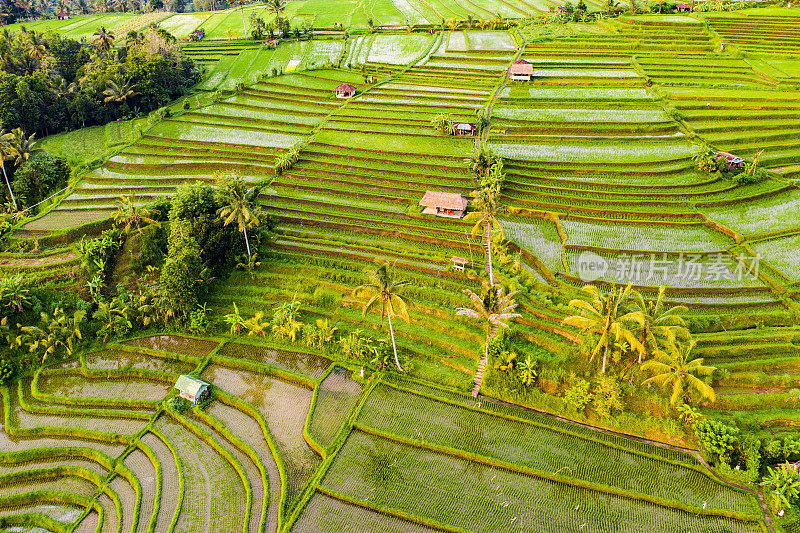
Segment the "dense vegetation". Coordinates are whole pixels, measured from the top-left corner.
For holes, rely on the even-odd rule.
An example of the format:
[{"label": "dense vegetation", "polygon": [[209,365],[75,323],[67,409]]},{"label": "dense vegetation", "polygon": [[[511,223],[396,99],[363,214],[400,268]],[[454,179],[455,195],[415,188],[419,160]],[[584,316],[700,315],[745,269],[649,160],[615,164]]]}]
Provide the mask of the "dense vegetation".
[{"label": "dense vegetation", "polygon": [[187,58],[169,33],[154,27],[119,38],[125,40],[125,46],[114,47],[117,36],[103,27],[95,32],[93,43],[87,44],[61,36],[55,32],[39,33],[35,31],[4,32],[0,37],[0,123],[4,129],[20,128],[28,135],[35,133],[40,136],[136,116],[159,108],[182,94],[198,81],[200,72],[191,59]]},{"label": "dense vegetation", "polygon": [[[589,1],[559,9],[544,0],[486,5],[480,16],[459,5],[433,0],[403,20],[388,6],[361,4],[327,12],[312,2],[248,6],[212,14],[87,15],[70,25],[43,20],[76,37],[112,24],[150,24],[195,38],[181,47],[206,70],[192,96],[147,117],[43,138],[42,144],[22,130],[4,134],[11,188],[25,207],[63,186],[66,154],[74,175],[66,192],[36,213],[8,214],[0,261],[0,375],[5,433],[18,438],[67,438],[69,451],[1,449],[5,484],[51,504],[47,511],[18,496],[0,493],[1,528],[22,524],[56,530],[122,524],[124,530],[195,531],[213,526],[226,531],[513,531],[546,526],[560,530],[758,532],[796,530],[800,500],[800,447],[796,325],[800,307],[796,268],[799,80],[795,11],[768,7],[725,14],[730,5],[696,4],[706,14],[636,15],[643,11],[670,13],[677,5]],[[458,193],[470,202],[464,219],[431,217],[418,203],[427,190]],[[213,383],[212,399],[194,407],[171,387],[182,373]],[[531,82],[509,80],[505,72],[520,58],[535,71]],[[357,88],[353,99],[335,98],[342,82]],[[456,135],[455,123],[475,124],[474,135]],[[127,47],[106,53],[127,63]],[[237,32],[260,40],[233,40]]]}]

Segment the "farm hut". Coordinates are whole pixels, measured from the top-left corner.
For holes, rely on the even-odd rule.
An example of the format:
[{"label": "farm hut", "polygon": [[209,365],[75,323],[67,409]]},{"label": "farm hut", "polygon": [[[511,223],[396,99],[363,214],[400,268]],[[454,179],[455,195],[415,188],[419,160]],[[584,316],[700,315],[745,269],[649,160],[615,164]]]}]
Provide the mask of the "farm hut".
[{"label": "farm hut", "polygon": [[354,96],[356,92],[356,88],[349,84],[343,83],[336,87],[335,92],[337,98],[344,99],[350,98]]},{"label": "farm hut", "polygon": [[520,59],[512,63],[509,73],[511,80],[522,81],[530,81],[533,74],[533,65],[524,59]]},{"label": "farm hut", "polygon": [[468,200],[460,194],[435,191],[426,191],[425,195],[419,203],[420,206],[424,207],[423,213],[449,218],[460,218],[464,216],[468,204]]},{"label": "farm hut", "polygon": [[57,19],[60,20],[69,20],[70,16],[69,13],[65,12],[61,12],[57,14]]},{"label": "farm hut", "polygon": [[726,170],[731,171],[738,170],[742,170],[744,167],[744,161],[742,158],[730,153],[726,152],[717,152],[715,157],[718,159],[720,158],[724,158],[726,162]]},{"label": "farm hut", "polygon": [[453,256],[451,259],[453,266],[454,270],[459,271],[464,271],[465,267],[469,262],[466,258],[461,257],[457,256]]},{"label": "farm hut", "polygon": [[179,396],[188,400],[194,405],[205,400],[208,396],[210,392],[210,384],[188,375],[181,375],[177,381],[175,387],[179,392]]},{"label": "farm hut", "polygon": [[676,7],[677,11],[681,13],[690,12],[691,12],[692,9],[690,4],[688,3],[678,3]]},{"label": "farm hut", "polygon": [[477,127],[475,124],[464,122],[457,122],[453,125],[454,131],[455,136],[469,136],[474,135],[477,131]]},{"label": "farm hut", "polygon": [[202,40],[205,36],[205,30],[201,28],[193,31],[188,37],[190,41],[198,41]]}]

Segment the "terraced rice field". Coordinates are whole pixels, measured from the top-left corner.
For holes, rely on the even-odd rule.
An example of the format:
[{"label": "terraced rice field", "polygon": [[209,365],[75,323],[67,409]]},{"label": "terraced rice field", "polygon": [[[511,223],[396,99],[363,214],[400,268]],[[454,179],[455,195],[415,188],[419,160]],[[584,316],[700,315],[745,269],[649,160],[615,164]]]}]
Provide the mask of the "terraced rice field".
[{"label": "terraced rice field", "polygon": [[[341,531],[369,522],[373,531],[425,531],[457,528],[461,531],[518,531],[520,524],[562,523],[566,526],[638,523],[668,531],[680,526],[724,527],[737,532],[760,531],[761,514],[754,495],[716,481],[691,454],[615,437],[499,405],[480,403],[459,394],[399,378],[365,384],[352,380],[351,372],[308,354],[286,352],[268,345],[242,344],[233,339],[208,340],[162,335],[117,345],[42,369],[32,378],[1,388],[3,423],[0,435],[0,524],[8,528],[21,521],[54,531]],[[179,374],[198,374],[214,385],[211,404],[179,414],[162,406]],[[465,495],[477,513],[456,512]],[[614,472],[592,466],[613,463],[623,470]],[[420,499],[413,492],[423,490],[428,496]]]}]

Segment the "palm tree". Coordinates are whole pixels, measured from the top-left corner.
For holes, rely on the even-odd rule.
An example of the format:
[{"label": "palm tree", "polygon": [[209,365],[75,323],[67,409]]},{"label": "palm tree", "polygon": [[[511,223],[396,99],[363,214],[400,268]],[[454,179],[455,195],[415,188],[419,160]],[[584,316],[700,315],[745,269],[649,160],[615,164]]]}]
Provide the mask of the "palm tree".
[{"label": "palm tree", "polygon": [[691,352],[697,342],[693,340],[687,344],[677,344],[671,341],[667,345],[667,351],[658,350],[655,354],[655,358],[647,361],[642,365],[642,369],[653,373],[654,375],[643,382],[643,384],[652,383],[660,386],[664,389],[672,389],[670,404],[675,405],[684,392],[693,390],[697,392],[701,398],[706,398],[713,402],[715,401],[715,394],[713,388],[700,378],[710,376],[717,368],[703,365],[703,358],[691,359]]},{"label": "palm tree", "polygon": [[14,133],[6,133],[5,130],[0,130],[0,168],[2,168],[3,175],[15,210],[18,210],[18,208],[5,167],[5,161],[7,160],[16,158],[18,154],[12,143],[14,137]]},{"label": "palm tree", "polygon": [[105,26],[100,26],[102,27],[94,32],[94,42],[101,53],[107,53],[111,48],[114,42],[115,38],[114,33],[110,31],[106,30]]},{"label": "palm tree", "polygon": [[468,289],[464,289],[464,293],[469,296],[472,303],[472,308],[456,308],[456,315],[464,316],[484,322],[486,326],[486,338],[484,355],[479,364],[479,368],[475,378],[475,386],[471,395],[476,396],[480,389],[482,378],[482,370],[488,363],[489,342],[497,333],[500,327],[510,328],[506,321],[522,316],[513,312],[518,305],[514,300],[516,292],[505,294],[505,289],[500,285],[496,284],[485,287],[481,296]]},{"label": "palm tree", "polygon": [[399,361],[392,321],[392,316],[397,316],[409,323],[409,317],[406,302],[401,294],[410,282],[403,280],[397,280],[388,263],[384,263],[375,270],[366,270],[370,281],[355,288],[352,293],[354,298],[367,300],[363,310],[363,317],[376,306],[380,305],[382,322],[384,316],[388,317],[388,322],[396,366],[399,370],[403,371]]},{"label": "palm tree", "polygon": [[631,284],[623,290],[615,287],[606,296],[596,286],[586,285],[581,289],[589,296],[585,298],[577,298],[570,301],[569,306],[578,310],[579,314],[567,317],[561,323],[574,326],[596,338],[596,343],[591,353],[590,362],[601,350],[603,351],[602,372],[605,373],[610,346],[615,342],[625,341],[633,348],[640,352],[644,352],[644,347],[634,335],[631,328],[637,324],[641,327],[643,320],[640,311],[625,312],[624,305],[631,293]]},{"label": "palm tree", "polygon": [[[267,0],[266,4],[269,11],[274,14],[276,18],[276,22],[279,22],[286,7],[286,0]],[[276,25],[280,28],[280,23]]]},{"label": "palm tree", "polygon": [[[646,302],[638,291],[632,291],[633,309],[640,312],[643,320],[639,332],[639,340],[649,354],[653,354],[659,347],[661,338],[673,342],[678,335],[685,337],[688,333],[685,322],[680,315],[688,310],[686,306],[678,306],[667,308],[663,302],[665,287],[660,287],[657,299],[653,302]],[[638,363],[642,362],[643,352],[640,351]]]},{"label": "palm tree", "polygon": [[465,216],[464,220],[468,222],[476,221],[471,231],[472,236],[477,237],[483,230],[484,240],[484,246],[487,258],[486,268],[490,284],[497,283],[493,273],[492,254],[491,244],[492,238],[492,230],[494,229],[503,234],[503,228],[498,216],[506,211],[505,207],[499,205],[499,188],[489,187],[482,187],[472,193],[475,210]]},{"label": "palm tree", "polygon": [[25,135],[21,128],[17,128],[12,131],[13,139],[11,142],[15,152],[14,159],[14,165],[16,166],[28,160],[30,156],[43,151],[43,149],[36,147],[35,133],[27,137]]},{"label": "palm tree", "polygon": [[46,43],[41,34],[31,30],[28,34],[27,52],[30,57],[35,59],[41,61],[47,52]]},{"label": "palm tree", "polygon": [[103,100],[106,102],[120,102],[125,101],[129,98],[141,94],[134,90],[135,86],[131,84],[129,80],[119,79],[109,79],[106,83],[107,87],[103,93],[107,97]]},{"label": "palm tree", "polygon": [[248,257],[252,257],[247,232],[247,227],[258,226],[260,222],[254,207],[254,201],[259,191],[258,187],[249,188],[243,178],[237,175],[226,178],[222,181],[221,187],[223,196],[227,204],[217,211],[218,216],[222,219],[225,227],[235,221],[239,229],[244,235]]},{"label": "palm tree", "polygon": [[768,466],[768,473],[760,485],[773,489],[769,492],[773,497],[773,511],[777,513],[780,509],[784,509],[788,510],[791,506],[791,502],[797,499],[800,494],[800,477],[796,468],[787,461],[778,470]]},{"label": "palm tree", "polygon": [[142,234],[142,226],[153,225],[160,228],[160,223],[152,218],[156,213],[156,211],[143,206],[135,206],[135,196],[131,195],[122,195],[120,198],[115,216],[115,224],[123,226],[123,231],[127,236],[135,227],[138,233]]}]

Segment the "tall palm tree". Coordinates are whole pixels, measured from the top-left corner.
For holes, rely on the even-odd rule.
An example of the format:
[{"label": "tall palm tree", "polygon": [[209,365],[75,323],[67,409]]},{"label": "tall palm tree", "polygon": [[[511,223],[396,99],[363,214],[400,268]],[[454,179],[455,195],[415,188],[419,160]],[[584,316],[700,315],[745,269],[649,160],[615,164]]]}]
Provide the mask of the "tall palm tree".
[{"label": "tall palm tree", "polygon": [[129,80],[121,79],[109,79],[106,83],[107,87],[102,94],[106,95],[104,102],[122,102],[127,100],[127,99],[140,94],[134,90],[135,85],[131,84]]},{"label": "tall palm tree", "polygon": [[252,257],[247,232],[248,227],[258,226],[260,222],[255,209],[255,200],[259,191],[258,187],[250,188],[241,176],[236,175],[225,178],[221,184],[222,194],[227,204],[219,209],[217,213],[225,227],[234,221],[244,236],[248,257]]},{"label": "tall palm tree", "polygon": [[37,142],[35,139],[36,134],[34,133],[27,137],[25,135],[21,128],[17,128],[12,131],[13,139],[11,142],[15,152],[14,159],[14,165],[16,166],[28,160],[33,155],[43,151],[43,149],[36,147]]},{"label": "tall palm tree", "polygon": [[703,365],[703,358],[691,359],[691,352],[696,344],[695,339],[687,344],[668,343],[665,351],[659,350],[655,353],[655,358],[647,361],[642,365],[642,369],[653,373],[654,375],[643,382],[643,384],[652,383],[660,386],[666,390],[672,388],[670,404],[675,405],[678,399],[687,391],[695,390],[702,398],[706,398],[713,402],[716,398],[713,388],[701,378],[711,376],[717,368]]},{"label": "tall palm tree", "polygon": [[7,160],[16,158],[18,154],[12,143],[14,139],[14,133],[6,133],[5,130],[0,130],[0,168],[2,168],[3,175],[15,210],[18,210],[18,206],[15,199],[5,167],[5,161]]},{"label": "tall palm tree", "polygon": [[124,195],[120,197],[114,223],[123,227],[123,231],[126,235],[131,233],[134,228],[141,234],[143,226],[152,225],[160,227],[160,223],[152,218],[157,212],[146,207],[135,205],[135,196],[131,195]]},{"label": "tall palm tree", "polygon": [[605,374],[610,347],[616,342],[626,341],[630,347],[642,353],[644,349],[642,343],[633,335],[633,328],[637,325],[641,326],[643,322],[641,311],[626,312],[625,305],[632,291],[630,284],[624,289],[614,288],[607,294],[603,294],[596,286],[587,285],[582,288],[588,297],[574,299],[568,304],[580,313],[566,318],[561,323],[577,327],[595,338],[596,343],[591,353],[590,361],[602,350],[603,354],[602,371]]},{"label": "tall palm tree", "polygon": [[472,193],[475,210],[465,216],[464,220],[468,222],[475,222],[471,232],[472,236],[477,237],[483,230],[484,242],[484,246],[487,257],[486,268],[490,284],[497,283],[493,273],[492,254],[491,243],[493,229],[503,234],[503,228],[498,216],[506,211],[506,208],[499,204],[499,191],[491,187],[482,187]]},{"label": "tall palm tree", "polygon": [[115,38],[114,33],[108,30],[102,25],[101,28],[97,29],[94,33],[94,42],[100,52],[107,53],[111,48],[114,42]]},{"label": "tall palm tree", "polygon": [[41,61],[47,52],[46,43],[41,33],[37,33],[32,30],[28,33],[27,54],[32,58]]},{"label": "tall palm tree", "polygon": [[[286,0],[266,0],[267,8],[271,13],[275,14],[276,22],[279,22],[286,7]],[[280,23],[276,25],[280,28]]]},{"label": "tall palm tree", "polygon": [[518,305],[514,300],[516,292],[505,294],[505,289],[499,284],[486,286],[480,296],[468,289],[464,289],[464,294],[468,295],[472,303],[472,308],[456,308],[456,315],[465,316],[485,323],[486,329],[485,351],[482,359],[479,363],[479,371],[476,375],[473,396],[477,396],[481,386],[482,374],[480,370],[488,364],[488,358],[489,342],[497,333],[500,327],[510,328],[507,321],[522,316],[513,312]]},{"label": "tall palm tree", "polygon": [[402,371],[397,352],[395,337],[392,321],[392,317],[397,316],[409,323],[409,318],[406,301],[401,293],[411,282],[396,279],[394,273],[390,268],[388,263],[384,263],[375,270],[366,270],[370,281],[357,287],[353,291],[353,297],[359,299],[367,299],[363,311],[363,317],[372,309],[380,304],[381,321],[385,315],[387,317],[395,361],[397,368]]},{"label": "tall palm tree", "polygon": [[[677,336],[685,337],[688,333],[685,322],[680,315],[688,310],[686,306],[677,306],[669,308],[663,302],[665,287],[660,287],[657,299],[653,302],[646,302],[638,291],[632,291],[631,295],[634,310],[639,311],[643,320],[639,330],[639,340],[647,352],[653,354],[659,347],[662,341],[674,341]],[[643,352],[639,351],[639,363],[642,362]]]}]

